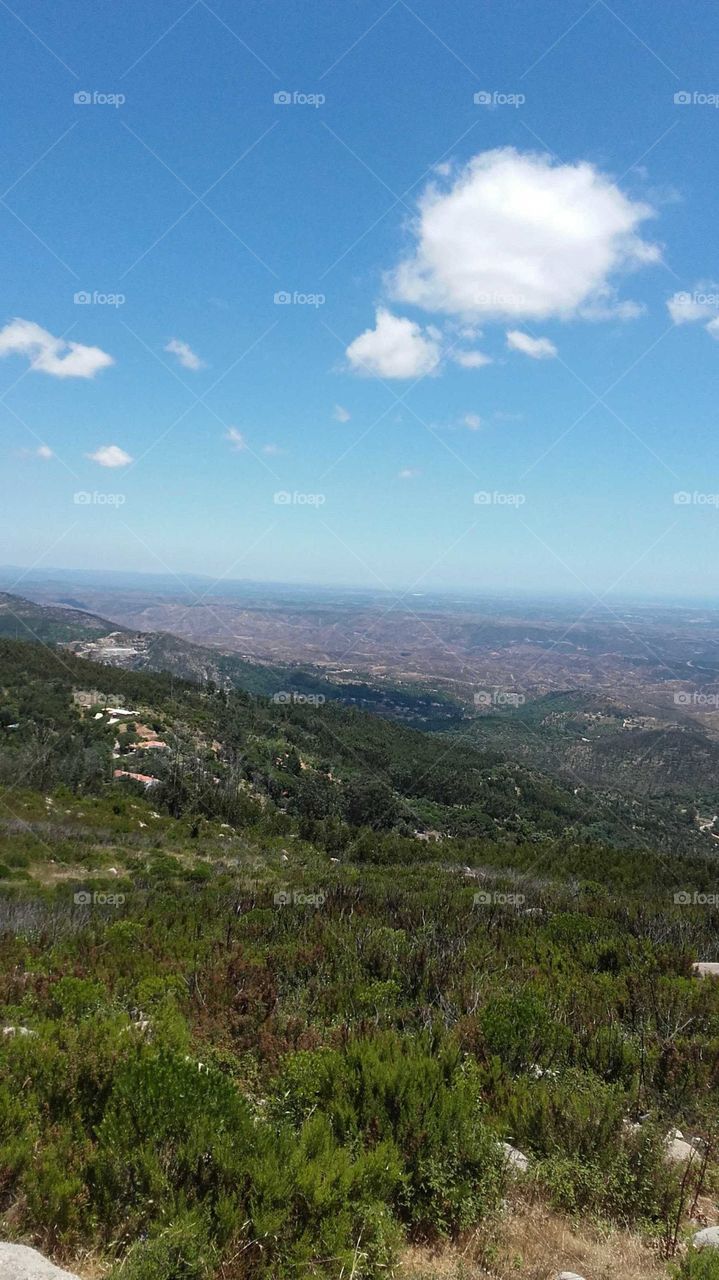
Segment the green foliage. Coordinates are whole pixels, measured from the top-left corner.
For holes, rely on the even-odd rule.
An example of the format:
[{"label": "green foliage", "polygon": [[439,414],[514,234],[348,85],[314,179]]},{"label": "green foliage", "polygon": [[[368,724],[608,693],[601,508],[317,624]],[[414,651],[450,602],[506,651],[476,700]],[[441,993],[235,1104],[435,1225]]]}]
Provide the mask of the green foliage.
[{"label": "green foliage", "polygon": [[690,1248],[675,1273],[676,1280],[719,1280],[719,1252],[711,1249],[697,1250]]},{"label": "green foliage", "polygon": [[[297,1276],[373,1278],[388,1273],[404,1238],[436,1239],[471,1230],[496,1212],[507,1179],[499,1142],[508,1139],[531,1156],[528,1184],[560,1209],[640,1226],[667,1239],[682,1209],[678,1173],[663,1158],[668,1127],[711,1136],[719,1084],[719,985],[691,977],[692,959],[717,954],[712,912],[672,903],[677,882],[712,891],[714,864],[691,856],[680,863],[580,837],[583,801],[500,758],[333,706],[288,705],[145,674],[113,671],[35,647],[0,641],[0,680],[19,731],[0,730],[0,850],[6,871],[0,903],[0,998],[9,1030],[0,1052],[0,1200],[12,1229],[51,1246],[94,1248],[128,1280],[295,1280]],[[121,788],[111,781],[113,733],[72,701],[75,686],[124,701],[173,744],[155,760],[161,786]],[[430,826],[453,837],[434,844],[416,840],[416,827]],[[652,1114],[636,1131],[626,1120]]]}]

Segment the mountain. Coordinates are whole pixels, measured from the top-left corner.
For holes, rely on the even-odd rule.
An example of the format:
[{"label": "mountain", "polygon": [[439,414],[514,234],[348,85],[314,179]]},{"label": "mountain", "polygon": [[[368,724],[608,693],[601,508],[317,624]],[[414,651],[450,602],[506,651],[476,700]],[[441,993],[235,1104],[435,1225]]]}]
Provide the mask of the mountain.
[{"label": "mountain", "polygon": [[683,715],[681,706],[653,705],[637,696],[633,703],[586,691],[568,691],[540,697],[519,707],[510,706],[477,717],[465,732],[475,746],[500,751],[549,772],[565,781],[601,788],[615,788],[624,794],[642,797],[676,796],[703,803],[714,803],[719,797],[719,737],[696,720]]},{"label": "mountain", "polygon": [[[325,706],[306,697],[255,695],[223,685],[192,682],[174,675],[101,665],[72,653],[67,647],[0,640],[0,683],[6,690],[2,718],[5,727],[0,776],[12,783],[35,777],[37,784],[108,785],[122,755],[127,771],[158,778],[168,803],[180,808],[196,805],[210,813],[233,813],[246,797],[304,820],[315,841],[333,843],[339,822],[408,840],[403,857],[411,858],[416,833],[436,841],[453,856],[462,856],[462,842],[516,843],[562,838],[573,842],[599,840],[619,848],[704,854],[712,851],[711,836],[699,827],[695,808],[666,796],[643,798],[556,777],[501,750],[469,744],[464,738],[420,730],[328,699]],[[105,711],[108,705],[126,709],[128,718]],[[144,745],[159,737],[165,751]],[[384,857],[375,840],[372,857]]]},{"label": "mountain", "polygon": [[214,647],[202,646],[162,631],[139,631],[123,627],[84,610],[69,601],[67,605],[43,605],[8,593],[0,593],[0,636],[64,645],[73,654],[132,671],[165,671],[183,679],[277,697],[281,701],[337,701],[425,727],[440,727],[462,721],[461,707],[449,697],[407,684],[404,688],[392,683],[367,684],[348,673],[342,681],[329,679],[321,670],[299,665],[278,665],[248,658]]}]

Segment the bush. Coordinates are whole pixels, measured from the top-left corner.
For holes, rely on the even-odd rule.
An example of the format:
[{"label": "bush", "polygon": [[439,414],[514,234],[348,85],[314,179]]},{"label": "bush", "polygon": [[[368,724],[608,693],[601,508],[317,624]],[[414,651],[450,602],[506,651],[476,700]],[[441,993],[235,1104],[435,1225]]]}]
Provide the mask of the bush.
[{"label": "bush", "polygon": [[412,1039],[391,1032],[352,1041],[344,1052],[325,1050],[295,1053],[286,1061],[276,1087],[274,1108],[296,1125],[318,1108],[327,1118],[337,1141],[367,1150],[386,1141],[397,1152],[403,1176],[391,1201],[401,1218],[420,1236],[441,1235],[473,1225],[495,1207],[503,1186],[503,1164],[500,1150],[482,1119],[477,1075],[450,1042],[433,1041],[429,1036]]},{"label": "bush", "polygon": [[681,1265],[674,1273],[677,1280],[719,1280],[719,1251],[710,1249],[696,1250],[690,1247]]}]

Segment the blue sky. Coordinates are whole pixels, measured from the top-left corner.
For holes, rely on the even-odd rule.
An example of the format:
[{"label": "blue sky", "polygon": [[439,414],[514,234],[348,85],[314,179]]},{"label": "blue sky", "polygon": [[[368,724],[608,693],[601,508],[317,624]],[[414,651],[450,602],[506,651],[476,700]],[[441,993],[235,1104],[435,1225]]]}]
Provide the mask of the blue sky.
[{"label": "blue sky", "polygon": [[228,577],[411,588],[515,589],[714,598],[717,585],[717,465],[715,371],[719,357],[719,313],[715,181],[719,135],[716,7],[698,0],[690,14],[643,0],[431,4],[426,0],[254,3],[168,1],[160,6],[76,0],[71,9],[17,0],[0,10],[4,63],[0,161],[3,281],[0,321],[0,561],[16,564],[204,573]]}]

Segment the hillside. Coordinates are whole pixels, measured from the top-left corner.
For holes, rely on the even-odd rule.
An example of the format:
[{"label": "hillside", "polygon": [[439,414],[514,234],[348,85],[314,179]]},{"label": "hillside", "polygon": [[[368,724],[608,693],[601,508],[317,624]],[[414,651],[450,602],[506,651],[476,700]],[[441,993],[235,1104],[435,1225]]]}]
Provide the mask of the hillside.
[{"label": "hillside", "polygon": [[330,1280],[435,1277],[541,1280],[581,1261],[589,1280],[670,1280],[669,1259],[681,1260],[689,1233],[715,1220],[719,984],[693,976],[693,961],[719,959],[714,913],[715,859],[663,854],[615,825],[611,845],[588,837],[594,818],[578,797],[522,765],[338,705],[279,704],[245,692],[203,687],[163,674],[120,670],[35,643],[1,640],[0,650],[0,994],[5,1016],[0,1051],[0,1225],[3,1237],[33,1243],[80,1274],[117,1280]]},{"label": "hillside", "polygon": [[[613,791],[570,786],[495,750],[482,750],[465,742],[413,729],[331,702],[319,705],[290,698],[277,701],[236,690],[205,688],[166,675],[114,669],[76,657],[64,649],[11,641],[0,642],[0,681],[5,689],[2,717],[6,726],[0,758],[0,777],[12,784],[30,780],[39,787],[61,782],[77,785],[110,783],[114,767],[155,777],[173,804],[218,812],[237,809],[239,795],[301,817],[315,840],[332,843],[338,821],[413,840],[417,832],[455,850],[458,841],[476,838],[502,843],[560,837],[573,841],[599,839],[619,847],[699,854],[712,851],[710,838],[696,828],[693,811],[668,799],[636,800]],[[130,708],[116,728],[102,709],[108,703]],[[145,740],[164,736],[164,748],[145,747]],[[46,748],[62,738],[65,748],[57,756]]]},{"label": "hillside", "polygon": [[478,716],[464,732],[476,746],[505,752],[569,781],[580,780],[591,787],[612,788],[629,795],[650,797],[673,795],[695,801],[707,796],[716,797],[719,772],[719,739],[695,721],[681,714],[681,707],[653,706],[636,698],[633,704],[591,692],[569,691],[543,696],[516,708],[510,706]]},{"label": "hillside", "polygon": [[386,682],[370,685],[349,674],[341,682],[329,679],[323,672],[298,665],[280,666],[244,658],[218,647],[204,647],[162,631],[135,631],[74,607],[39,604],[11,594],[0,592],[0,636],[63,645],[73,654],[132,671],[164,671],[197,683],[210,683],[222,688],[236,688],[286,701],[315,702],[333,700],[428,728],[444,727],[461,722],[462,710],[452,698],[407,684],[402,687]]}]

